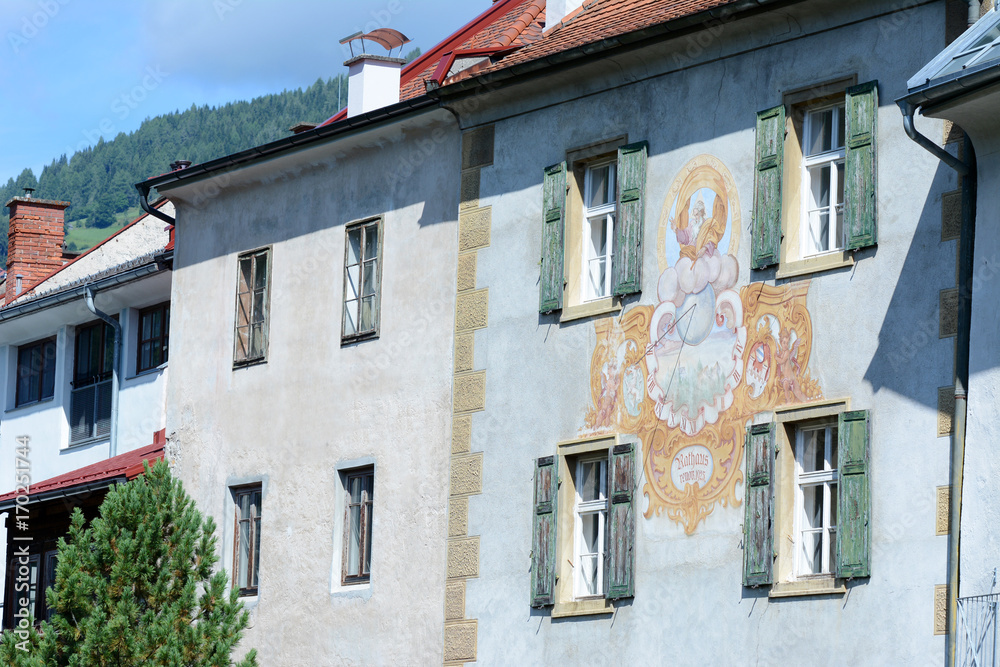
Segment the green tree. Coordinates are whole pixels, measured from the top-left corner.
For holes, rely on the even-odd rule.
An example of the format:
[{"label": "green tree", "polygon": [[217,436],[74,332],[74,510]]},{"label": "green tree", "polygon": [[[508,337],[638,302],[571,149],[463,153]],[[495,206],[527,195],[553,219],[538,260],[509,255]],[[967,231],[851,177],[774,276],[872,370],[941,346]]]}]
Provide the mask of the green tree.
[{"label": "green tree", "polygon": [[[231,654],[249,620],[235,589],[227,592],[228,580],[224,570],[211,574],[217,559],[214,521],[204,518],[162,460],[137,479],[109,490],[98,515],[87,527],[80,509],[74,510],[68,539],[60,539],[55,585],[47,592],[48,607],[54,611],[50,622],[41,623],[41,633],[35,632],[27,620],[24,629],[5,632],[0,647],[0,663],[20,667],[81,666],[122,666],[221,667],[231,665]],[[251,650],[239,667],[257,667],[256,650]]]}]

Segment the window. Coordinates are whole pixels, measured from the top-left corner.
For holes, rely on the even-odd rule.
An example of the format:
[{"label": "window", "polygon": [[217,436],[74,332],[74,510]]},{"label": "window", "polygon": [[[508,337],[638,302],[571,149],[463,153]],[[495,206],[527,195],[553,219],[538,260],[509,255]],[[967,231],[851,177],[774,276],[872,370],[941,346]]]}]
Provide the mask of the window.
[{"label": "window", "polygon": [[238,277],[236,314],[234,365],[238,366],[265,361],[268,342],[269,285],[270,267],[270,252],[268,248],[240,255],[238,261]]},{"label": "window", "polygon": [[584,264],[585,300],[590,301],[611,296],[612,245],[614,237],[616,210],[616,162],[610,162],[587,167],[585,175],[585,188],[582,217],[583,222],[585,255]]},{"label": "window", "polygon": [[835,552],[837,470],[836,466],[837,426],[833,425],[796,428],[795,483],[795,508],[796,524],[794,531],[796,558],[795,571],[796,577],[825,574],[830,574],[835,560]]},{"label": "window", "polygon": [[617,309],[612,297],[640,292],[647,149],[645,142],[626,145],[623,138],[568,152],[567,161],[545,168],[542,179],[543,193],[542,250],[539,311],[544,314],[562,310],[561,320],[588,316]]},{"label": "window", "polygon": [[552,606],[552,617],[613,612],[612,600],[634,596],[634,470],[633,445],[605,437],[560,443],[557,455],[537,459],[535,469],[531,589],[532,607]]},{"label": "window", "polygon": [[234,546],[233,569],[233,586],[238,589],[241,596],[257,595],[260,546],[261,510],[262,491],[260,485],[233,489],[235,505]]},{"label": "window", "polygon": [[575,497],[574,510],[574,545],[573,560],[575,564],[574,595],[577,599],[604,595],[603,573],[604,567],[604,542],[607,514],[607,454],[598,459],[581,459],[577,461],[574,480]]},{"label": "window", "polygon": [[342,341],[347,342],[377,336],[379,324],[381,264],[380,258],[381,244],[380,232],[381,228],[380,219],[365,222],[348,226],[346,230],[345,268],[344,281],[344,309],[342,325]]},{"label": "window", "polygon": [[54,395],[56,354],[56,339],[52,338],[18,347],[17,356],[17,374],[15,398],[15,407],[26,405],[50,398]]},{"label": "window", "polygon": [[844,169],[845,148],[844,143],[844,104],[836,105],[806,112],[805,118],[805,143],[803,147],[802,176],[804,209],[802,213],[802,228],[803,256],[815,255],[834,250],[842,249],[844,245],[843,223]]},{"label": "window", "polygon": [[139,311],[139,328],[137,344],[137,352],[136,373],[141,373],[159,366],[168,360],[169,322],[169,303],[165,303]]},{"label": "window", "polygon": [[836,580],[870,576],[871,511],[868,471],[870,455],[871,419],[869,411],[843,411],[845,401],[778,410],[775,422],[749,426],[745,448],[747,470],[744,527],[744,586],[771,585],[771,597],[841,592],[845,590]]},{"label": "window", "polygon": [[756,168],[751,245],[751,266],[756,270],[779,264],[777,276],[782,277],[835,268],[853,263],[853,257],[846,252],[875,245],[877,241],[876,208],[876,137],[878,104],[877,81],[853,86],[853,79],[838,81],[787,94],[783,104],[757,113],[756,150]]},{"label": "window", "polygon": [[94,438],[108,436],[110,432],[112,393],[112,375],[114,348],[114,328],[105,322],[100,321],[78,328],[76,333],[70,415],[70,443],[73,444]]},{"label": "window", "polygon": [[372,530],[373,490],[374,472],[372,467],[345,473],[346,509],[345,524],[344,554],[342,583],[348,584],[369,582],[370,577]]},{"label": "window", "polygon": [[[58,553],[53,547],[41,551],[28,554],[12,553],[7,560],[7,584],[6,593],[7,601],[4,622],[6,628],[15,628],[22,613],[26,613],[32,617],[36,625],[45,620],[50,620],[54,610],[47,605],[45,592],[55,584]],[[47,543],[42,547],[52,547],[53,543]]]}]

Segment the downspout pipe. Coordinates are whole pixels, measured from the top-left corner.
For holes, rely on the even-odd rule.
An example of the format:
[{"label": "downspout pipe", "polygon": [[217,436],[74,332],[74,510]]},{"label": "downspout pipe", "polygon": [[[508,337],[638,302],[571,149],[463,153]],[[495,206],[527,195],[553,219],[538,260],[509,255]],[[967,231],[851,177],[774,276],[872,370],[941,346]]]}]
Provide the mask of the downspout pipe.
[{"label": "downspout pipe", "polygon": [[122,330],[121,325],[117,320],[95,307],[94,299],[94,288],[89,284],[85,289],[85,298],[87,307],[91,312],[111,326],[114,332],[112,379],[112,393],[109,458],[117,455],[117,446],[119,407],[119,389],[120,385],[119,372],[122,343]]},{"label": "downspout pipe", "polygon": [[943,162],[963,176],[967,176],[970,170],[968,165],[949,153],[940,146],[916,130],[914,122],[914,115],[918,107],[905,99],[901,99],[896,101],[902,112],[905,132],[916,143],[936,156]]},{"label": "downspout pipe", "polygon": [[148,199],[150,187],[140,183],[136,187],[140,195],[139,199],[142,210],[148,214],[160,219],[171,225],[176,225],[176,220],[167,215],[158,209],[150,205]]},{"label": "downspout pipe", "polygon": [[[963,148],[968,161],[963,162],[917,131],[914,125],[914,114],[918,106],[901,98],[897,102],[902,112],[906,134],[915,142],[933,154],[962,176],[962,214],[959,244],[957,333],[954,378],[954,418],[951,447],[948,574],[947,583],[948,596],[946,666],[953,667],[956,663],[956,644],[958,636],[958,598],[960,574],[960,537],[967,412],[967,398],[971,332],[972,270],[974,254],[976,204],[976,163],[974,149],[967,134],[964,139]],[[978,0],[970,0],[970,19],[972,14],[972,2],[978,7]]]}]

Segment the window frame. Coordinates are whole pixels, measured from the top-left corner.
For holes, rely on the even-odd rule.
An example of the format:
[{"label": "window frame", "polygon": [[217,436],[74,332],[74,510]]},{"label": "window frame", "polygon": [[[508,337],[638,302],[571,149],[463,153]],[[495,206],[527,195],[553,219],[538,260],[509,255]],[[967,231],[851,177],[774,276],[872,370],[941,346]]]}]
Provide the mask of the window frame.
[{"label": "window frame", "polygon": [[[846,142],[844,136],[838,136],[846,133],[846,98],[805,108],[800,142],[801,160],[801,203],[799,237],[800,259],[806,260],[832,253],[843,252],[846,247],[846,238],[843,224],[844,206],[843,178],[838,180],[838,165],[844,173],[846,157]],[[831,150],[806,154],[806,143],[811,136],[816,116],[828,110],[833,110],[831,133]],[[813,182],[811,171],[818,167],[830,167],[829,195],[832,201],[824,207],[810,208]],[[810,242],[814,235],[812,214],[824,209],[829,217],[827,239],[828,248],[823,251]],[[838,214],[840,219],[840,229],[838,235],[837,228]],[[812,245],[808,250],[804,245]]]},{"label": "window frame", "polygon": [[[139,310],[137,318],[136,349],[136,367],[135,374],[138,375],[152,371],[168,362],[169,338],[169,324],[170,300]],[[159,339],[162,362],[144,367],[142,363],[142,357],[143,345],[147,343],[151,344]],[[161,311],[161,330],[159,335],[149,338],[143,338],[143,321],[145,317],[158,311]],[[150,356],[152,362],[152,349]]]},{"label": "window frame", "polygon": [[[112,392],[114,369],[114,328],[103,320],[98,319],[76,327],[74,332],[69,401],[69,446],[73,447],[107,439],[111,434],[111,415],[113,408],[113,399]],[[85,334],[92,334],[96,329],[101,337],[97,347],[98,357],[96,363],[90,358],[89,375],[81,374],[79,368],[81,342]],[[89,408],[92,418],[89,433],[75,437],[75,416],[77,401],[85,401],[82,407]],[[92,399],[86,400],[82,391],[92,387],[94,392]],[[98,431],[102,417],[107,423],[107,432],[102,433]],[[102,389],[105,393],[106,414],[100,410],[102,405],[101,396]],[[87,352],[88,357],[92,356],[93,343]],[[118,316],[114,314],[113,318],[117,320]]]},{"label": "window frame", "polygon": [[[30,406],[53,398],[55,393],[55,383],[57,371],[58,345],[56,335],[17,346],[15,361],[15,384],[14,391],[15,397],[14,408]],[[21,392],[21,358],[22,350],[29,352],[36,347],[40,349],[42,365],[37,371],[38,379],[38,398],[32,397],[24,401]],[[46,394],[43,378],[48,369],[48,363],[51,363],[52,388],[50,393]],[[51,360],[46,353],[46,347],[51,344],[52,351]],[[34,375],[36,369],[30,368],[28,373]]]},{"label": "window frame", "polygon": [[[851,400],[846,398],[819,401],[811,404],[794,404],[775,409],[774,420],[776,424],[773,497],[774,507],[773,541],[775,558],[769,597],[775,598],[847,593],[844,581],[835,576],[833,562],[828,573],[801,575],[798,569],[800,541],[798,537],[800,511],[798,477],[798,463],[801,457],[798,452],[798,432],[821,426],[837,426],[838,414],[851,411]],[[832,444],[838,446],[835,439]]]},{"label": "window frame", "polygon": [[[381,290],[384,241],[384,216],[376,216],[352,222],[345,225],[345,239],[341,312],[341,344],[346,345],[364,340],[378,338],[380,334],[381,318]],[[356,328],[354,332],[348,334],[346,327],[348,319],[347,312],[349,300],[358,303],[354,321],[360,326],[363,299],[374,296],[373,318],[372,327],[363,330]],[[349,269],[355,266],[360,266],[358,275],[361,292],[356,299],[348,299],[349,279]],[[373,279],[375,283],[373,294],[363,295],[364,267],[367,262],[374,262],[375,266]],[[350,264],[350,237],[352,232],[361,229],[360,251],[357,264]],[[365,255],[368,230],[373,225],[376,229],[376,253],[374,258],[369,258]]]},{"label": "window frame", "polygon": [[[578,279],[582,287],[580,298],[581,304],[586,304],[607,299],[612,297],[613,249],[618,215],[617,196],[617,172],[618,162],[616,153],[612,155],[605,155],[583,163],[583,197],[580,203],[581,212],[579,221],[582,244],[583,255],[580,275]],[[588,205],[593,195],[593,177],[594,171],[608,167],[607,187],[611,194],[609,202],[593,207]],[[591,256],[592,245],[595,223],[602,224],[605,237],[604,254]],[[593,271],[591,265],[596,261],[604,261],[604,277],[601,294],[594,293]]]},{"label": "window frame", "polygon": [[[568,150],[566,154],[566,182],[567,188],[564,206],[563,256],[564,260],[563,303],[559,317],[562,322],[621,311],[621,298],[613,295],[613,266],[614,238],[619,218],[618,204],[618,150],[630,143],[627,135],[621,135],[607,140]],[[608,232],[606,275],[607,296],[589,298],[588,248],[590,231],[587,202],[590,195],[589,170],[613,163],[615,167],[615,203],[601,208],[613,211],[614,222]]]},{"label": "window frame", "polygon": [[[237,276],[234,323],[233,368],[237,368],[266,363],[269,345],[270,288],[272,281],[272,246],[266,246],[241,253],[237,257]],[[255,309],[256,277],[259,257],[265,257],[266,277],[262,293],[261,306],[264,311],[259,323],[261,328],[261,349],[257,355],[253,355],[252,345],[254,325]],[[241,291],[241,264],[246,258],[252,261],[250,291]],[[241,324],[240,318],[241,306],[241,297],[245,294],[250,294],[250,309],[246,324]],[[246,355],[240,359],[240,328],[247,329]]]},{"label": "window frame", "polygon": [[602,583],[600,595],[578,595],[577,583],[578,539],[577,487],[579,478],[576,470],[581,462],[604,460],[602,486],[605,490],[604,527],[600,548],[606,550],[607,517],[610,500],[607,484],[607,463],[611,450],[621,442],[618,435],[603,435],[558,443],[556,468],[559,482],[557,490],[556,515],[556,580],[552,618],[613,613],[615,606],[614,601],[607,598],[607,583],[604,579],[604,561],[599,565],[599,577]]},{"label": "window frame", "polygon": [[[573,478],[574,495],[573,518],[574,523],[572,560],[574,564],[573,593],[574,600],[603,599],[606,593],[604,577],[605,557],[605,544],[608,514],[608,449],[591,456],[583,455],[575,456],[575,474]],[[584,465],[598,463],[598,500],[584,501],[581,496],[580,481],[584,473]],[[583,516],[596,514],[598,519],[597,553],[584,553],[585,545]],[[597,592],[591,593],[585,591],[585,573],[581,564],[583,557],[596,557],[597,561],[596,576],[596,586]]]},{"label": "window frame", "polygon": [[[783,145],[782,197],[780,218],[781,224],[781,237],[775,278],[783,278],[804,275],[853,265],[855,260],[852,252],[846,249],[846,224],[843,229],[840,247],[819,253],[807,253],[808,217],[809,183],[805,152],[807,132],[806,119],[809,113],[833,106],[844,106],[845,140],[847,132],[846,94],[848,89],[857,84],[857,75],[846,77],[793,90],[783,95],[782,102],[786,109],[785,138]],[[844,156],[839,160],[846,165],[846,141],[844,141]],[[842,210],[846,204],[846,188],[845,201],[840,203]]]},{"label": "window frame", "polygon": [[[343,552],[341,572],[341,586],[349,586],[371,583],[371,556],[373,537],[374,464],[341,471],[344,499],[344,509]],[[359,539],[358,549],[359,561],[359,573],[349,574],[351,538],[352,528],[354,524],[351,511],[353,507],[360,507],[358,520],[362,528],[358,531]],[[351,481],[358,478],[362,480],[361,500],[354,502],[351,497]],[[364,487],[363,480],[370,479],[370,493]],[[367,571],[365,571],[365,562],[367,556]]]},{"label": "window frame", "polygon": [[[233,588],[237,589],[239,597],[256,596],[259,591],[259,574],[261,522],[263,498],[263,484],[257,483],[229,488],[234,502],[234,525],[232,571],[231,580]],[[240,551],[241,522],[247,522],[248,526],[247,562],[246,581],[240,581],[241,558]],[[248,507],[251,516],[242,517],[241,497],[250,496]],[[258,503],[255,507],[252,502],[254,492],[259,497]],[[257,513],[252,512],[256,506]],[[251,585],[256,577],[256,583]]]},{"label": "window frame", "polygon": [[[793,574],[795,580],[815,578],[829,578],[834,575],[835,555],[830,552],[836,543],[836,525],[831,523],[831,510],[835,507],[836,497],[833,487],[837,487],[838,475],[834,459],[837,449],[836,421],[826,420],[819,422],[795,424],[795,482],[792,488],[795,495],[793,538],[795,544]],[[807,529],[820,532],[821,563],[819,572],[808,572],[804,562],[804,534],[806,530],[802,525],[805,509],[805,487],[821,487],[823,496],[823,508],[820,528]],[[822,431],[824,435],[824,467],[823,471],[804,472],[802,463],[805,457],[805,434],[809,431]]]}]

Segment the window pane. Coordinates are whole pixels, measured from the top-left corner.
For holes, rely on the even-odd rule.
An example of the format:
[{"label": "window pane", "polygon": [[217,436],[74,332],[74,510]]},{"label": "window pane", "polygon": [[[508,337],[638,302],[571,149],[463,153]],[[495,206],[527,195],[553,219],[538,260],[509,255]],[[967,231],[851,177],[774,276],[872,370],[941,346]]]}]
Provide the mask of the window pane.
[{"label": "window pane", "polygon": [[830,485],[830,523],[831,527],[836,527],[837,523],[837,486],[835,483]]},{"label": "window pane", "polygon": [[263,323],[265,316],[264,312],[265,308],[265,293],[262,291],[255,291],[253,294],[253,300],[252,323]]},{"label": "window pane", "polygon": [[801,528],[806,529],[822,528],[823,506],[823,485],[802,486],[803,502],[801,520]]},{"label": "window pane", "polygon": [[606,278],[606,263],[604,259],[595,259],[590,261],[590,269],[589,273],[590,283],[590,291],[592,298],[599,298],[607,296],[605,292]]},{"label": "window pane", "polygon": [[802,472],[806,473],[824,469],[825,443],[825,429],[810,429],[802,431],[802,453],[800,461]]},{"label": "window pane", "polygon": [[43,360],[41,384],[41,394],[40,399],[51,398],[54,394],[56,352],[56,345],[54,341],[49,341],[43,344]]},{"label": "window pane", "polygon": [[830,206],[830,182],[831,172],[829,164],[817,166],[809,169],[810,184],[811,197],[810,202],[810,209],[815,209]]},{"label": "window pane", "polygon": [[579,492],[582,502],[586,502],[601,499],[601,477],[604,461],[590,461],[580,464],[581,478],[579,481]]},{"label": "window pane", "polygon": [[813,155],[831,150],[832,146],[833,109],[828,109],[810,113],[810,131],[806,148],[806,155]]},{"label": "window pane", "polygon": [[237,575],[237,587],[244,588],[248,587],[249,543],[249,533],[250,523],[248,519],[244,519],[239,522],[238,562]]},{"label": "window pane", "polygon": [[822,570],[821,553],[822,555],[822,531],[813,531],[809,532],[803,531],[802,536],[801,552],[802,574],[813,574],[820,573]]},{"label": "window pane", "polygon": [[350,498],[350,503],[360,503],[362,499],[362,479],[359,475],[350,477],[348,482]]},{"label": "window pane", "polygon": [[114,329],[110,325],[105,323],[102,328],[103,342],[103,347],[101,365],[101,374],[111,373],[113,369],[114,353]]},{"label": "window pane", "polygon": [[590,554],[599,553],[600,549],[600,545],[599,541],[600,535],[600,513],[581,514],[582,541],[583,539],[581,554]]},{"label": "window pane", "polygon": [[589,169],[588,172],[590,183],[590,197],[586,205],[590,208],[607,204],[613,201],[613,185],[611,182],[612,165],[605,165]]},{"label": "window pane", "polygon": [[346,269],[346,296],[347,300],[352,300],[360,297],[360,266],[354,265]]},{"label": "window pane", "polygon": [[264,353],[264,343],[263,328],[262,324],[253,324],[250,328],[250,333],[251,337],[250,342],[250,357],[255,358],[262,357]]},{"label": "window pane", "polygon": [[360,531],[361,509],[361,505],[352,505],[349,512],[350,518],[350,525],[348,543],[348,561],[347,574],[350,576],[358,576],[360,572]]},{"label": "window pane", "polygon": [[837,470],[838,464],[837,454],[838,444],[838,431],[837,426],[829,426],[830,438],[830,450],[828,458],[830,465],[830,469]]},{"label": "window pane", "polygon": [[358,300],[352,300],[345,303],[344,312],[344,335],[351,335],[357,332],[357,316]]},{"label": "window pane", "polygon": [[370,573],[372,532],[372,507],[370,503],[365,505],[365,547],[363,571],[365,574]]},{"label": "window pane", "polygon": [[377,224],[365,226],[365,240],[364,259],[367,260],[375,259],[378,255],[378,228]]},{"label": "window pane", "polygon": [[375,296],[363,297],[361,303],[360,326],[360,331],[368,331],[375,328]]},{"label": "window pane", "polygon": [[249,292],[252,278],[252,257],[247,257],[239,260],[238,293]]},{"label": "window pane", "polygon": [[601,216],[590,219],[590,241],[588,249],[588,258],[603,257],[607,256],[607,225],[605,216]]},{"label": "window pane", "polygon": [[140,328],[140,335],[141,339],[148,340],[152,335],[151,330],[152,328],[153,314],[151,313],[142,314]]},{"label": "window pane", "polygon": [[579,559],[581,591],[581,595],[598,595],[601,591],[598,590],[598,574],[599,558],[596,554],[591,556],[583,556]]},{"label": "window pane", "polygon": [[347,235],[348,240],[347,245],[347,256],[346,261],[348,266],[356,264],[360,262],[361,234],[361,228],[356,228],[349,231]]},{"label": "window pane", "polygon": [[363,276],[362,295],[367,296],[374,295],[376,291],[376,286],[375,282],[376,274],[376,263],[373,261],[369,261],[364,264]]},{"label": "window pane", "polygon": [[255,280],[254,285],[254,290],[263,290],[266,288],[267,280],[267,254],[261,254],[254,257],[254,269],[255,271],[254,276]]},{"label": "window pane", "polygon": [[837,108],[838,123],[837,121],[837,135],[834,148],[843,148],[845,145],[845,119],[846,117],[844,105]]},{"label": "window pane", "polygon": [[260,520],[259,518],[254,521],[254,535],[255,539],[253,555],[253,576],[250,584],[253,588],[258,586],[258,576],[260,552],[260,544],[261,540],[260,527]]}]

